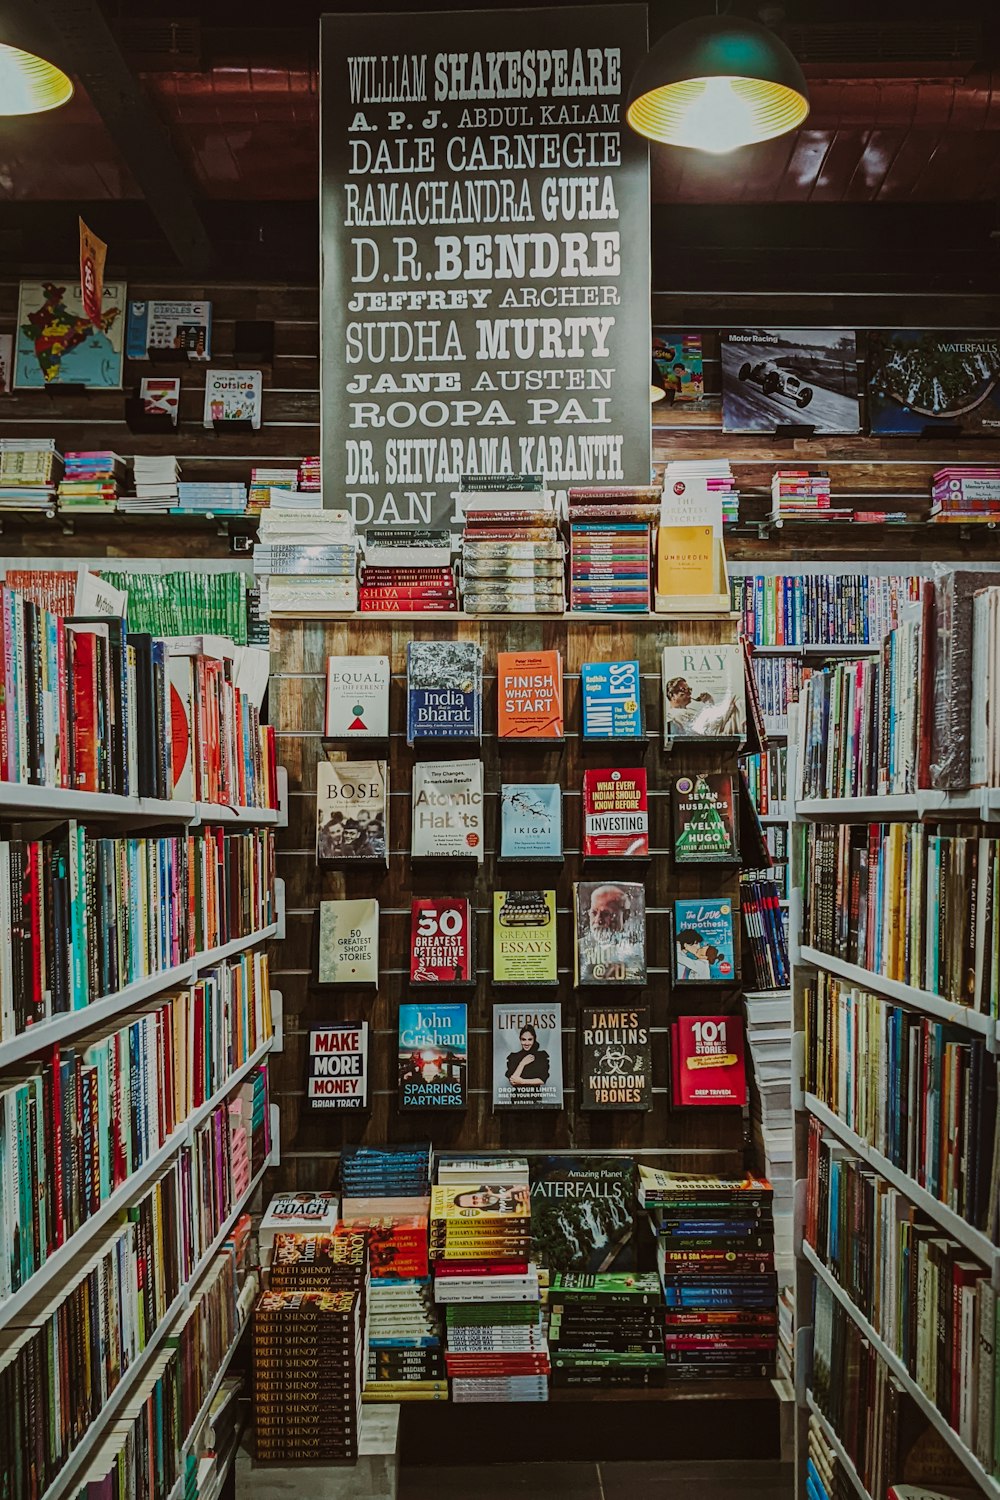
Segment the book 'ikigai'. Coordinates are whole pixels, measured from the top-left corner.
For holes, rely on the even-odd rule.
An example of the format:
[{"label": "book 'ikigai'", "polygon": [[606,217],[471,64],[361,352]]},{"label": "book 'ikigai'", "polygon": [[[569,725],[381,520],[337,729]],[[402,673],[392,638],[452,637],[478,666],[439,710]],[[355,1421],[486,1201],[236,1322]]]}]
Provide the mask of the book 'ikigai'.
[{"label": "book 'ikigai'", "polygon": [[324,761],[317,764],[317,837],[316,854],[318,863],[387,864],[388,767],[385,761],[342,761],[333,763]]},{"label": "book 'ikigai'", "polygon": [[412,806],[412,856],[416,858],[473,858],[482,864],[484,843],[483,820],[483,763],[477,760],[418,762],[413,769]]},{"label": "book 'ikigai'", "polygon": [[329,656],[327,663],[327,679],[325,733],[327,737],[359,740],[389,737],[389,691],[391,675],[389,658],[385,656],[361,657]]},{"label": "book 'ikigai'", "polygon": [[503,783],[500,790],[500,858],[507,860],[560,860],[562,856],[562,804],[561,787],[555,782],[541,783]]},{"label": "book 'ikigai'", "polygon": [[379,904],[376,899],[328,900],[320,902],[318,980],[320,984],[378,984],[378,950]]},{"label": "book 'ikigai'", "polygon": [[343,1022],[310,1030],[308,1046],[307,1099],[313,1107],[328,1110],[363,1110],[368,1105],[368,1022],[357,1022]]},{"label": "book 'ikigai'", "polygon": [[450,641],[410,641],[407,646],[407,743],[411,745],[427,740],[480,740],[482,727],[482,688],[483,666],[481,647],[476,642]]},{"label": "book 'ikigai'", "polygon": [[561,653],[555,650],[538,652],[502,652],[497,655],[498,737],[502,739],[525,740],[561,740],[564,733],[562,663]]},{"label": "book 'ikigai'", "polygon": [[464,1108],[467,1102],[468,1040],[467,1007],[465,1003],[441,1003],[430,1001],[400,1005],[398,1028],[398,1080],[400,1108]]},{"label": "book 'ikigai'", "polygon": [[641,985],[647,983],[644,887],[640,884],[618,881],[574,882],[575,943],[574,948],[574,984],[579,985]]}]

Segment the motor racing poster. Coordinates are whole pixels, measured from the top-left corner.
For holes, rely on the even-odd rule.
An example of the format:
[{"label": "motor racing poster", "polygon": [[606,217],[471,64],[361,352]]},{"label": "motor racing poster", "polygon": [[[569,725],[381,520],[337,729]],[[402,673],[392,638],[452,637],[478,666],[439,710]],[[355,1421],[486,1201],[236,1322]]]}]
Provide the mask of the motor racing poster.
[{"label": "motor racing poster", "polygon": [[721,332],[723,430],[736,433],[773,432],[777,426],[804,425],[819,433],[856,433],[860,427],[857,339],[853,330],[744,329]]}]

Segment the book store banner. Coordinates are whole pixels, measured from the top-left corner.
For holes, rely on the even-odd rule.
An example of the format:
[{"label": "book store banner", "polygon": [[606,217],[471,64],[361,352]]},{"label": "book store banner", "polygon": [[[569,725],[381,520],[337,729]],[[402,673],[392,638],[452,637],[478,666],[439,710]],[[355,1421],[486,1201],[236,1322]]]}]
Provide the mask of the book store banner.
[{"label": "book store banner", "polygon": [[351,507],[359,527],[459,524],[454,495],[463,474],[542,474],[555,490],[583,484],[648,483],[650,466],[649,379],[649,179],[647,145],[624,124],[624,103],[632,74],[646,49],[646,8],[627,4],[531,10],[323,17],[321,37],[322,130],[322,378],[323,490],[326,505]]}]

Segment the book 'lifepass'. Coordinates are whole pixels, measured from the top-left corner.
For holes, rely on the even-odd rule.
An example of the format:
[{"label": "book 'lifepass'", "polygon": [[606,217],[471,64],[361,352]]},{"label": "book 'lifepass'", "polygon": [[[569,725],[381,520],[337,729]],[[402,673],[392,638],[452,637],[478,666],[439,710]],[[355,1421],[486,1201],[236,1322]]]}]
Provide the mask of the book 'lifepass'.
[{"label": "book 'lifepass'", "polygon": [[493,910],[493,977],[496,984],[517,984],[548,985],[557,983],[556,892],[551,890],[495,891]]},{"label": "book 'lifepass'", "polygon": [[551,1273],[591,1273],[632,1270],[635,1264],[633,1166],[631,1160],[618,1157],[550,1155],[534,1160],[531,1174],[532,1258]]},{"label": "book 'lifepass'", "polygon": [[351,900],[324,900],[320,904],[318,980],[320,984],[378,984],[378,951],[379,905],[376,899],[364,898]]},{"label": "book 'lifepass'", "polygon": [[741,1016],[683,1016],[674,1019],[671,1025],[671,1061],[672,1101],[675,1107],[742,1106],[746,1101],[746,1085],[743,1020]]},{"label": "book 'lifepass'", "polygon": [[547,783],[505,783],[501,785],[499,802],[500,818],[500,858],[507,860],[562,860],[562,797],[559,783]]},{"label": "book 'lifepass'", "polygon": [[665,646],[662,652],[662,680],[664,711],[664,737],[667,742],[677,738],[746,737],[746,700],[743,653],[736,643]]},{"label": "book 'lifepass'", "polygon": [[468,1043],[467,1007],[465,1003],[440,1003],[431,1001],[400,1005],[398,1027],[398,1072],[399,1104],[400,1108],[464,1108],[467,1103]]},{"label": "book 'lifepass'", "polygon": [[585,1110],[649,1110],[652,1106],[650,1015],[648,1007],[627,1007],[589,1004],[581,1007],[579,1016],[581,1108]]},{"label": "book 'lifepass'", "polygon": [[388,769],[385,761],[345,761],[333,763],[324,761],[317,764],[317,834],[316,855],[318,863],[387,864]]},{"label": "book 'lifepass'", "polygon": [[482,864],[484,843],[483,820],[483,764],[477,760],[418,762],[413,769],[412,814],[412,858],[473,858]]},{"label": "book 'lifepass'", "polygon": [[483,664],[481,647],[476,642],[450,641],[410,641],[407,646],[407,743],[411,745],[432,740],[480,740],[482,725],[482,688]]},{"label": "book 'lifepass'", "polygon": [[325,735],[330,738],[341,738],[347,740],[383,739],[389,736],[389,692],[391,677],[390,662],[387,656],[359,657],[330,656],[327,661]]},{"label": "book 'lifepass'", "polygon": [[492,1098],[494,1108],[510,1108],[563,1107],[562,1028],[561,1004],[539,1007],[517,1007],[506,1005],[493,1005],[493,1079]]},{"label": "book 'lifepass'", "polygon": [[584,740],[642,739],[643,734],[641,703],[641,684],[638,660],[586,663],[581,665],[581,688]]},{"label": "book 'lifepass'", "polygon": [[600,985],[644,985],[647,978],[644,888],[642,884],[616,881],[574,883],[575,942],[574,951],[574,983],[579,986]]},{"label": "book 'lifepass'", "polygon": [[700,773],[675,777],[671,787],[671,802],[674,858],[677,863],[739,863],[739,856],[734,779],[730,773]]},{"label": "book 'lifepass'", "polygon": [[309,1030],[307,1069],[307,1099],[312,1107],[330,1110],[364,1110],[368,1104],[368,1022],[344,1022]]},{"label": "book 'lifepass'", "polygon": [[498,737],[502,740],[562,740],[564,733],[562,662],[560,653],[554,650],[537,652],[499,652],[497,658],[498,719]]},{"label": "book 'lifepass'", "polygon": [[645,858],[649,853],[649,824],[646,771],[642,768],[607,768],[584,771],[583,782],[583,853],[585,858],[626,857]]},{"label": "book 'lifepass'", "polygon": [[469,899],[461,897],[432,897],[411,900],[410,982],[414,984],[467,985],[475,982],[474,953],[474,920]]},{"label": "book 'lifepass'", "polygon": [[733,906],[729,900],[678,899],[673,902],[674,939],[672,954],[672,976],[674,984],[732,984],[738,975],[735,960]]}]

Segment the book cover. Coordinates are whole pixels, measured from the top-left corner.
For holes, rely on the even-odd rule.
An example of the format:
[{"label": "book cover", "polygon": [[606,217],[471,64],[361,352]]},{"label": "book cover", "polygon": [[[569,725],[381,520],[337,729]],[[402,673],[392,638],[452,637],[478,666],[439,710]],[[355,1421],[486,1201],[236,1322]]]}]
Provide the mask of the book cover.
[{"label": "book cover", "polygon": [[191,360],[205,361],[211,356],[211,301],[130,301],[128,303],[125,342],[125,354],[131,360],[146,360],[150,350],[172,350],[185,351]]},{"label": "book cover", "polygon": [[493,1006],[493,1077],[492,1098],[494,1108],[563,1107],[562,1025],[561,1004],[536,1007]]},{"label": "book cover", "polygon": [[618,1157],[552,1155],[534,1159],[531,1170],[532,1259],[552,1273],[577,1273],[592,1274],[605,1271],[629,1271],[635,1268],[633,1166],[631,1160]]},{"label": "book cover", "polygon": [[664,711],[664,734],[667,741],[678,738],[744,737],[746,732],[746,698],[743,654],[738,643],[664,646],[662,652],[662,680]]},{"label": "book cover", "polygon": [[482,714],[482,649],[477,643],[464,641],[410,641],[407,646],[407,743],[412,745],[422,740],[477,740],[481,737]]},{"label": "book cover", "polygon": [[14,346],[13,333],[2,333],[0,337],[0,394],[10,394],[13,386],[13,369],[14,359],[13,350]]},{"label": "book cover", "polygon": [[869,428],[873,434],[920,435],[927,428],[959,426],[964,433],[995,435],[1000,427],[1000,332],[912,329],[871,330],[868,336],[867,379]]},{"label": "book cover", "polygon": [[441,897],[437,898],[418,898],[411,901],[410,982],[417,984],[461,985],[474,983],[474,920],[469,899],[461,897]]},{"label": "book cover", "polygon": [[658,598],[674,599],[718,593],[720,586],[718,561],[719,547],[716,530],[710,525],[661,525],[657,532],[657,558],[656,591]]},{"label": "book cover", "polygon": [[318,1191],[314,1192],[288,1192],[276,1194],[269,1203],[259,1225],[258,1241],[262,1256],[266,1258],[277,1234],[329,1234],[335,1230],[339,1212],[339,1200],[335,1193]]},{"label": "book cover", "polygon": [[391,674],[389,658],[385,656],[359,657],[329,656],[327,663],[325,733],[327,737],[348,739],[387,738],[389,734],[389,693]]},{"label": "book cover", "polygon": [[577,882],[573,886],[575,919],[574,982],[578,985],[641,985],[646,983],[646,947],[644,889],[642,884],[617,881]]},{"label": "book cover", "polygon": [[672,1101],[675,1106],[742,1106],[746,1101],[746,1085],[743,1020],[741,1016],[683,1016],[675,1019],[671,1027]]},{"label": "book cover", "polygon": [[40,389],[58,385],[82,385],[89,388],[121,389],[127,284],[104,281],[100,323],[96,326],[84,310],[81,284],[24,280],[19,283],[14,356],[14,389]]},{"label": "book cover", "polygon": [[553,650],[536,652],[499,652],[497,657],[498,709],[498,737],[502,739],[535,740],[562,739],[564,734],[562,664],[560,652]]},{"label": "book cover", "polygon": [[676,899],[673,912],[674,934],[672,961],[673,980],[675,984],[733,984],[738,976],[735,959],[733,906],[729,900]]},{"label": "book cover", "polygon": [[615,857],[646,857],[649,853],[649,824],[646,771],[642,768],[606,768],[585,771],[583,781],[583,855],[588,858]]},{"label": "book cover", "polygon": [[551,860],[562,858],[562,801],[561,786],[553,783],[506,783],[501,785],[499,802],[500,816],[500,857],[504,859]]},{"label": "book cover", "polygon": [[378,984],[378,968],[379,902],[372,898],[348,900],[325,900],[320,903],[318,980],[320,984]]},{"label": "book cover", "polygon": [[631,661],[584,663],[581,667],[581,692],[583,707],[583,735],[585,739],[605,740],[643,738],[639,661]]},{"label": "book cover", "polygon": [[585,1110],[648,1110],[652,1108],[650,1013],[648,1007],[601,1006],[588,1004],[580,1007],[579,1018],[580,1052],[579,1072],[581,1092],[580,1107]]},{"label": "book cover", "polygon": [[215,423],[249,422],[254,430],[259,430],[261,423],[262,389],[262,375],[260,370],[241,371],[237,370],[209,369],[206,373],[203,419],[204,427],[211,429]]},{"label": "book cover", "polygon": [[333,1110],[363,1110],[368,1106],[368,1056],[369,1030],[367,1021],[338,1023],[311,1030],[309,1034],[307,1065],[307,1098],[312,1107]]},{"label": "book cover", "polygon": [[145,377],[140,380],[139,394],[145,414],[153,416],[168,416],[176,427],[179,413],[180,382],[179,378]]},{"label": "book cover", "polygon": [[467,1104],[468,1035],[466,1003],[429,1003],[400,1004],[398,1026],[398,1072],[399,1106],[403,1108],[444,1107],[461,1108]]},{"label": "book cover", "polygon": [[413,769],[412,821],[412,856],[418,858],[474,858],[481,864],[483,859],[483,764],[477,760],[417,762]]},{"label": "book cover", "polygon": [[527,891],[495,891],[493,899],[493,977],[496,984],[555,984],[557,980],[556,895],[555,890],[531,890]]},{"label": "book cover", "polygon": [[854,330],[822,329],[738,329],[720,333],[722,384],[723,431],[732,432],[773,432],[777,425],[806,423],[820,433],[856,433],[860,426],[857,341]]},{"label": "book cover", "polygon": [[678,863],[737,863],[739,858],[734,779],[730,773],[700,773],[676,777],[671,784],[671,804],[674,859]]},{"label": "book cover", "polygon": [[322,761],[317,764],[317,836],[316,853],[318,864],[349,862],[387,864],[388,774],[386,761]]},{"label": "book cover", "polygon": [[684,403],[700,400],[703,395],[703,354],[701,333],[656,329],[652,335],[652,362],[659,379],[659,384],[669,404]]}]

